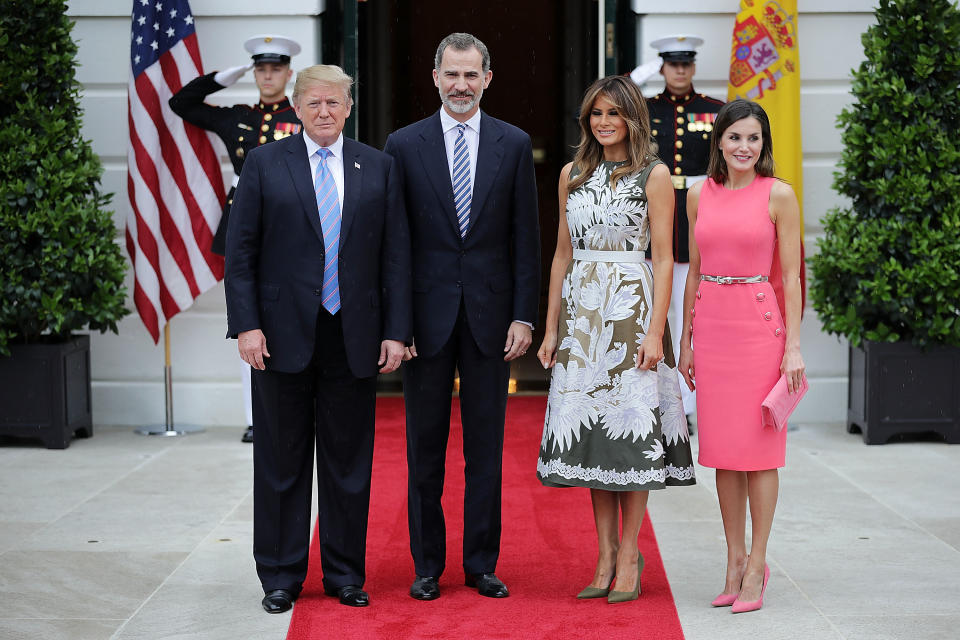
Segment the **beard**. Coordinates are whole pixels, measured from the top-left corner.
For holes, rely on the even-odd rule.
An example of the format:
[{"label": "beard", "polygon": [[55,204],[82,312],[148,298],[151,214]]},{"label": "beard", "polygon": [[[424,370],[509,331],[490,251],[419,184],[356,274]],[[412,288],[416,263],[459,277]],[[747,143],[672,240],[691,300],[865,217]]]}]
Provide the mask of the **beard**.
[{"label": "beard", "polygon": [[[443,94],[442,89],[440,93],[442,102],[451,112],[461,114],[471,111],[479,102],[482,95],[482,89],[477,94],[473,94],[465,92],[463,93]],[[451,98],[458,97],[465,97],[466,95],[472,98],[466,102],[454,102]]]}]

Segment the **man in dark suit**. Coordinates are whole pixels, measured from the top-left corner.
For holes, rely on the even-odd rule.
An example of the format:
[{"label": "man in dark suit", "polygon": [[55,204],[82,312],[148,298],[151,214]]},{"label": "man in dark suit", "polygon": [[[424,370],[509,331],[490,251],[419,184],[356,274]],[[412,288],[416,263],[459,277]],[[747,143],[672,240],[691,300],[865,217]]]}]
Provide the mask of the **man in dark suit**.
[{"label": "man in dark suit", "polygon": [[446,37],[437,48],[433,76],[443,105],[437,114],[390,134],[384,150],[396,159],[404,176],[404,195],[412,242],[414,339],[403,374],[407,422],[409,528],[416,575],[409,594],[416,599],[431,600],[440,596],[438,579],[445,565],[445,526],[441,504],[454,372],[459,371],[465,471],[463,562],[467,585],[490,597],[507,597],[508,590],[495,574],[501,531],[501,475],[504,423],[510,362],[528,349],[539,298],[539,237],[537,199],[530,137],[526,133],[479,110],[480,97],[492,78],[487,47],[470,34],[456,33]]},{"label": "man in dark suit", "polygon": [[313,459],[316,450],[319,511],[318,522],[324,591],[349,606],[367,606],[369,598],[363,590],[366,534],[373,448],[376,374],[397,370],[411,336],[409,237],[398,168],[390,156],[342,136],[343,124],[351,109],[351,78],[335,65],[316,65],[299,72],[293,94],[295,108],[305,132],[253,150],[247,157],[237,189],[228,228],[225,283],[229,337],[237,337],[241,358],[253,367],[254,422],[258,435],[254,442],[254,555],[264,591],[263,608],[272,614],[288,610],[300,592],[307,571]]}]

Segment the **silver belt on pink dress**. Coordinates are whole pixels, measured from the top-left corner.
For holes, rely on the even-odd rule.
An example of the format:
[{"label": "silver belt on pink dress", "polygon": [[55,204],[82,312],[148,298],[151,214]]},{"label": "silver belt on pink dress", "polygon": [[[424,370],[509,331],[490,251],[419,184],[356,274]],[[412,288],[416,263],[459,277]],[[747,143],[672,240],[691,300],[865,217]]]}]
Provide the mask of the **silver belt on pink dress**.
[{"label": "silver belt on pink dress", "polygon": [[767,276],[758,275],[747,277],[741,277],[719,276],[701,274],[700,279],[703,281],[715,282],[721,284],[744,284],[765,282],[769,281]]}]

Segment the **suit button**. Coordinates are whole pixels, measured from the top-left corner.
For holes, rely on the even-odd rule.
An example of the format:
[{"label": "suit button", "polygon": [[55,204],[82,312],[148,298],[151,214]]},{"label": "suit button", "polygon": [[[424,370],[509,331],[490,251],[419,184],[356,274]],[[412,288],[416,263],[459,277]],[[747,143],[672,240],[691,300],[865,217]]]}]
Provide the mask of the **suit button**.
[{"label": "suit button", "polygon": [[461,250],[460,255],[462,257],[466,255],[466,251],[465,250]]},{"label": "suit button", "polygon": [[321,296],[322,294],[322,290],[320,289],[315,289],[312,293],[316,296]]},{"label": "suit button", "polygon": [[765,300],[765,294],[761,292],[756,294],[756,300],[761,302]]},{"label": "suit button", "polygon": [[768,311],[764,313],[764,319],[768,321],[772,320],[772,313]]},{"label": "suit button", "polygon": [[782,334],[782,330],[779,328],[778,327],[775,331],[775,335],[778,336],[779,336]]},{"label": "suit button", "polygon": [[457,280],[456,285],[458,288],[462,287],[462,282]]}]

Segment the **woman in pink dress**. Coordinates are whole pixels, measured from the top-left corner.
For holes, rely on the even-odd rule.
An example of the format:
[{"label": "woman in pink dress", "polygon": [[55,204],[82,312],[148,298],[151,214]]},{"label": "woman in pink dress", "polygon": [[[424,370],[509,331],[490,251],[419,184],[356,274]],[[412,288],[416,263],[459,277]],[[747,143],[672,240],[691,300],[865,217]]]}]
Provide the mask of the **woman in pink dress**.
[{"label": "woman in pink dress", "polygon": [[[785,464],[786,431],[762,426],[760,404],[782,374],[792,394],[799,388],[805,366],[798,347],[801,315],[800,254],[800,219],[798,201],[790,185],[775,178],[769,119],[759,104],[738,99],[722,107],[715,120],[707,180],[694,186],[688,193],[687,208],[690,225],[690,270],[686,283],[679,369],[690,389],[698,392],[697,420],[700,464],[716,469],[716,482],[728,552],[725,588],[712,604],[733,607],[733,613],[759,609],[769,577],[765,554],[778,496],[778,468]],[[769,276],[775,248],[779,250],[785,314],[783,319]],[[749,501],[752,536],[749,556],[745,544],[746,508]]]}]

